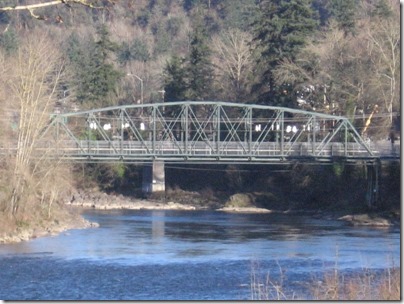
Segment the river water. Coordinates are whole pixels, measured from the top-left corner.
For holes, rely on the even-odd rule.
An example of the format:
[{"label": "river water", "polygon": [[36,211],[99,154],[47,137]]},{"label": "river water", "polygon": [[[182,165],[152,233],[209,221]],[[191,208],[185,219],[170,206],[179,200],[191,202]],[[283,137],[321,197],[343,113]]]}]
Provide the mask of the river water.
[{"label": "river water", "polygon": [[400,227],[381,229],[365,227],[353,227],[339,221],[314,219],[310,217],[280,214],[238,214],[204,211],[102,211],[92,210],[85,213],[86,218],[100,224],[99,228],[71,230],[57,236],[40,238],[16,244],[0,245],[0,299],[7,300],[247,300],[253,297],[251,282],[265,283],[268,276],[273,283],[281,284],[285,293],[303,298],[310,281],[321,278],[324,272],[337,268],[343,272],[353,272],[363,269],[383,269],[394,266],[400,266]]}]

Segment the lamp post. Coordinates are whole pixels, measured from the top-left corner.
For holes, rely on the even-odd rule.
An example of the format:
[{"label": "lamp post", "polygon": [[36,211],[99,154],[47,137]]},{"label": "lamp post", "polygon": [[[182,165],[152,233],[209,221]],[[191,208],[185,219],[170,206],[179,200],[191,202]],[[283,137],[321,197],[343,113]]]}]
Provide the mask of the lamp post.
[{"label": "lamp post", "polygon": [[143,105],[144,100],[143,89],[143,81],[140,77],[136,75],[131,73],[127,73],[127,77],[128,76],[136,77],[140,82],[141,86],[141,104]]},{"label": "lamp post", "polygon": [[162,102],[164,102],[164,97],[166,92],[163,88],[162,90],[157,91],[160,93],[161,93],[162,97]]},{"label": "lamp post", "polygon": [[[160,94],[161,92],[162,100],[161,102],[164,103],[164,98],[165,92],[164,87],[163,89],[158,91]],[[163,113],[165,111],[165,107],[164,106],[162,107]]]}]

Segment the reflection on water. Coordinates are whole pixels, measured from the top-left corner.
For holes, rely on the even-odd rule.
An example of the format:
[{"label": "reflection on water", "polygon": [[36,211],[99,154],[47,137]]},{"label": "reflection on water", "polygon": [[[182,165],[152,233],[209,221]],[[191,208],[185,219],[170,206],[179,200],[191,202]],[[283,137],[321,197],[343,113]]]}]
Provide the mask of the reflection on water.
[{"label": "reflection on water", "polygon": [[[234,214],[194,211],[92,211],[84,214],[88,219],[100,223],[100,228],[70,231],[55,237],[47,237],[17,244],[0,245],[0,298],[13,299],[126,299],[184,300],[189,299],[248,299],[252,263],[259,262],[261,271],[275,273],[281,267],[289,276],[288,286],[304,281],[312,274],[337,265],[341,270],[368,268],[377,269],[400,265],[400,228],[376,229],[365,227],[350,227],[342,222],[313,219],[309,217],[277,214]],[[95,286],[106,286],[102,290]],[[65,286],[70,286],[68,291]]]},{"label": "reflection on water", "polygon": [[164,211],[158,210],[160,211],[152,211],[152,216],[151,214],[152,222],[152,237],[153,241],[158,243],[164,236],[165,234],[165,220],[164,222],[165,211]]}]

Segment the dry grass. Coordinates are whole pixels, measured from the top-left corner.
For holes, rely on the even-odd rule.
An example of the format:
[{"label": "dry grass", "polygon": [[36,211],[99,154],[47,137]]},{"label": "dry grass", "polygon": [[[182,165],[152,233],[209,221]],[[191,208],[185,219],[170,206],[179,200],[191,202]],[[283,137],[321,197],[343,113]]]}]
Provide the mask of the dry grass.
[{"label": "dry grass", "polygon": [[362,272],[356,274],[348,277],[334,270],[333,273],[326,273],[323,280],[320,281],[311,288],[313,299],[318,300],[343,300],[347,301],[360,300],[400,300],[401,293],[400,284],[400,268],[396,267],[385,269],[382,273],[368,269],[363,269]]},{"label": "dry grass", "polygon": [[268,273],[265,279],[260,279],[257,275],[254,268],[252,272],[251,283],[251,294],[252,300],[308,300],[319,300],[342,301],[352,301],[363,300],[374,301],[401,300],[401,268],[393,266],[383,271],[377,271],[369,269],[362,269],[362,271],[351,275],[345,275],[339,272],[336,268],[328,272],[319,280],[313,279],[307,286],[306,297],[301,297],[292,291],[287,291],[283,283],[285,278],[281,268],[280,269],[281,275],[279,280],[272,280]]},{"label": "dry grass", "polygon": [[285,277],[285,273],[280,265],[278,263],[279,278],[276,280],[268,274],[264,278],[259,276],[257,273],[257,269],[259,269],[259,264],[255,262],[252,266],[251,283],[250,287],[251,289],[251,300],[295,300],[295,293],[287,294],[283,287]]}]

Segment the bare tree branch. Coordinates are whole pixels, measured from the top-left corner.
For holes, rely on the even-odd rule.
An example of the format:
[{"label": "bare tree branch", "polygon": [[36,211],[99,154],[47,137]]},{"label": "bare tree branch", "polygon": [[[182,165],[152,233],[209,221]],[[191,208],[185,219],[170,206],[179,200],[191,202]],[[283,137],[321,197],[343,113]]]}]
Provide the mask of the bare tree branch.
[{"label": "bare tree branch", "polygon": [[[79,4],[90,8],[97,9],[103,9],[107,6],[103,5],[100,5],[100,6],[93,4],[97,2],[97,0],[95,2],[91,2],[87,0],[52,0],[54,1],[42,2],[34,4],[21,5],[2,7],[0,7],[0,12],[3,11],[8,11],[27,10],[30,12],[31,16],[37,19],[47,19],[42,16],[38,15],[37,16],[34,12],[35,9],[62,4],[69,6],[70,6],[71,3]],[[111,4],[115,4],[116,0],[108,0],[107,2]]]}]

